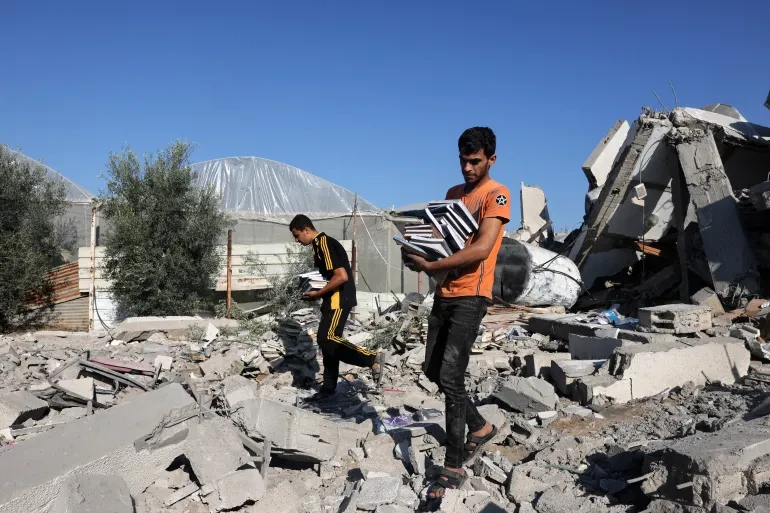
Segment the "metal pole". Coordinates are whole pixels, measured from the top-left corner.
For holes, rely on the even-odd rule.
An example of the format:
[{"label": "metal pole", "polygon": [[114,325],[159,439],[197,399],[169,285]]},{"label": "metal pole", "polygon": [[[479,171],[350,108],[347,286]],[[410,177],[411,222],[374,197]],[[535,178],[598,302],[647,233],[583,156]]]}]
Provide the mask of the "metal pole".
[{"label": "metal pole", "polygon": [[358,215],[357,198],[358,198],[357,194],[355,196],[353,214],[353,230],[352,253],[352,262],[351,267],[353,275],[354,282],[357,286],[357,219]]},{"label": "metal pole", "polygon": [[226,278],[227,282],[226,291],[226,306],[228,314],[229,315],[231,307],[232,283],[232,230],[230,229],[227,236],[227,265]]},{"label": "metal pole", "polygon": [[90,251],[89,280],[90,280],[89,291],[89,331],[94,330],[95,288],[95,256],[96,222],[96,207],[93,207],[91,217]]}]

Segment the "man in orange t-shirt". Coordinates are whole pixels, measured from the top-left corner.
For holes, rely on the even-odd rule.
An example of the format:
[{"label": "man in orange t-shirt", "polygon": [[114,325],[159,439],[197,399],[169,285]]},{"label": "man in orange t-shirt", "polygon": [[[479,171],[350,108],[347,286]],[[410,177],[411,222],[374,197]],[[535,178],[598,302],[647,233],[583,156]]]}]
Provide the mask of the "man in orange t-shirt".
[{"label": "man in orange t-shirt", "polygon": [[[417,256],[404,253],[405,264],[411,269],[432,275],[449,271],[448,277],[438,285],[433,307],[428,322],[428,336],[425,361],[423,369],[429,379],[438,384],[446,399],[446,416],[447,448],[444,468],[439,478],[428,491],[428,498],[441,498],[447,488],[459,488],[467,477],[462,467],[472,462],[480,453],[482,446],[492,440],[497,433],[497,427],[490,424],[482,417],[465,390],[464,377],[469,361],[470,353],[482,320],[492,299],[496,259],[502,242],[503,227],[510,219],[509,190],[489,177],[489,171],[496,160],[496,137],[490,128],[474,127],[465,131],[458,140],[460,164],[465,183],[451,188],[446,195],[446,199],[460,199],[475,217],[480,228],[463,249],[446,258],[430,262]],[[463,444],[467,424],[468,435]]]}]

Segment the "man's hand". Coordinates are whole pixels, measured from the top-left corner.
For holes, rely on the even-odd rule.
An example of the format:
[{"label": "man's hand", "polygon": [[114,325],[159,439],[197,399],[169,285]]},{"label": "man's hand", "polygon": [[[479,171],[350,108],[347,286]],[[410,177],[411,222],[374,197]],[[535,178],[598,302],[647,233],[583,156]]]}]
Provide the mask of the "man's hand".
[{"label": "man's hand", "polygon": [[405,266],[409,269],[415,272],[430,272],[430,262],[423,258],[419,256],[410,253],[402,252],[402,256]]},{"label": "man's hand", "polygon": [[309,291],[304,293],[301,297],[301,299],[308,301],[317,299],[321,297],[320,291]]}]

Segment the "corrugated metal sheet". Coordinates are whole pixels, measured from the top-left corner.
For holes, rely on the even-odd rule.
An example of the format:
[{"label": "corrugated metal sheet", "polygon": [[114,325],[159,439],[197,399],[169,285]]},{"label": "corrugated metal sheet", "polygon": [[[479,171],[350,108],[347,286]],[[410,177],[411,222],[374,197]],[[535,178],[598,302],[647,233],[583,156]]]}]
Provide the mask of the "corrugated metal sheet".
[{"label": "corrugated metal sheet", "polygon": [[69,331],[88,331],[88,295],[82,295],[79,290],[78,279],[78,261],[52,269],[46,274],[46,278],[50,281],[53,287],[53,295],[51,301],[47,302],[32,300],[29,304],[30,308],[37,309],[47,305],[52,309],[45,314],[45,320],[42,327],[46,329]]},{"label": "corrugated metal sheet", "polygon": [[88,313],[89,299],[87,294],[76,299],[60,302],[53,305],[53,309],[47,314],[47,320],[44,324],[44,329],[67,331],[88,331]]}]

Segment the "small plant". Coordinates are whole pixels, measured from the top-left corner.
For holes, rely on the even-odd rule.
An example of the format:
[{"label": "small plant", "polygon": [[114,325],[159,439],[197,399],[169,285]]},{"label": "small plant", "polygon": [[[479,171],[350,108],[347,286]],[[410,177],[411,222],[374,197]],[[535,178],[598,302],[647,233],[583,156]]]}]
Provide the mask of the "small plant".
[{"label": "small plant", "polygon": [[218,318],[223,318],[237,320],[239,321],[247,318],[247,315],[242,309],[235,301],[231,301],[231,306],[228,311],[226,304],[226,300],[220,300],[214,309],[215,311],[215,316]]},{"label": "small plant", "polygon": [[188,327],[188,337],[191,342],[200,342],[205,334],[205,330],[201,325],[193,324]]},{"label": "small plant", "polygon": [[284,269],[284,273],[280,275],[268,273],[267,266],[257,253],[249,252],[245,258],[245,262],[249,269],[249,273],[264,277],[272,286],[258,298],[272,304],[275,312],[284,315],[306,307],[317,307],[316,303],[303,301],[297,289],[297,276],[310,271],[314,269],[314,262],[312,250],[309,246],[299,247],[287,245],[285,258],[281,258]]}]

